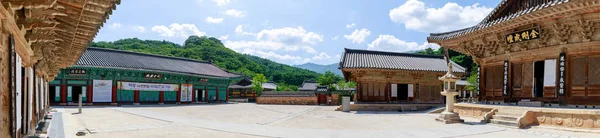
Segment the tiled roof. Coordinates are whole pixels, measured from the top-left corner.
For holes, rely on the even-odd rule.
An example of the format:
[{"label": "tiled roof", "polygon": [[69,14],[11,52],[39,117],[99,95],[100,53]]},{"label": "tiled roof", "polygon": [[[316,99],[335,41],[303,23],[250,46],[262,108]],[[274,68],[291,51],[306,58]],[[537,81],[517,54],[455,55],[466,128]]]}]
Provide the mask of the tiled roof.
[{"label": "tiled roof", "polygon": [[318,83],[315,81],[304,81],[301,87],[299,88],[298,89],[298,90],[303,91],[303,90],[306,91],[312,91],[316,90]]},{"label": "tiled roof", "polygon": [[[347,68],[361,68],[384,69],[403,70],[422,71],[447,72],[448,67],[445,59],[443,56],[427,55],[407,53],[385,52],[381,51],[361,50],[351,49],[345,49],[344,53],[341,60],[340,69]],[[465,69],[456,63],[452,62],[453,66],[453,71],[460,73],[465,73]]]},{"label": "tiled roof", "polygon": [[78,61],[76,65],[79,66],[106,67],[151,70],[169,72],[208,76],[232,78],[230,77],[238,77],[241,75],[230,73],[208,62],[182,58],[164,56],[117,50],[89,47]]},{"label": "tiled roof", "polygon": [[474,26],[458,30],[448,32],[440,33],[431,33],[427,40],[446,40],[450,39],[469,33],[489,27],[493,25],[507,21],[529,13],[549,7],[569,2],[569,0],[550,0],[542,2],[537,5],[533,5],[529,7],[512,14],[505,15],[496,19],[492,19],[492,16],[496,13],[500,11],[509,0],[502,0],[494,10],[485,18],[481,22]]}]

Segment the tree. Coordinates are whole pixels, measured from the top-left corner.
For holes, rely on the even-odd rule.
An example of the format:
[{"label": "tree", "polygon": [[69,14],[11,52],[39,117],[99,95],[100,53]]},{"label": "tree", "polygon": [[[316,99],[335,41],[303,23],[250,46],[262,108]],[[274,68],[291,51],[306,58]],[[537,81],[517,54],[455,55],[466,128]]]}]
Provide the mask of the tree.
[{"label": "tree", "polygon": [[263,87],[262,89],[262,84],[266,82],[267,82],[267,81],[266,77],[262,74],[257,74],[253,77],[252,84],[252,88],[258,95],[258,96],[262,95]]},{"label": "tree", "polygon": [[332,72],[330,71],[328,71],[326,72],[320,76],[319,76],[317,80],[318,84],[323,86],[327,86],[331,88],[333,88],[334,91],[335,89],[336,88],[332,85],[342,80],[342,78],[341,77],[336,75]]},{"label": "tree", "polygon": [[472,91],[476,92],[477,88],[477,73],[476,68],[478,68],[477,64],[476,66],[475,64],[473,68],[474,70],[475,71],[471,71],[471,73],[469,77],[467,79],[468,85],[467,83],[466,88],[468,91]]}]

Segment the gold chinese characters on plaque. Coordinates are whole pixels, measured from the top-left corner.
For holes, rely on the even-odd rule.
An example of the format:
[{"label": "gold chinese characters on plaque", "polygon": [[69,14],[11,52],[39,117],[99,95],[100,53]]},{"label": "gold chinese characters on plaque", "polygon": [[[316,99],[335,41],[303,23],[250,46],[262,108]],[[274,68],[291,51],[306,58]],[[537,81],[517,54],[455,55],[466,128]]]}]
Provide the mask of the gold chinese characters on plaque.
[{"label": "gold chinese characters on plaque", "polygon": [[505,39],[508,45],[509,44],[517,43],[519,42],[532,40],[541,38],[540,37],[540,33],[539,28],[533,28],[529,29],[512,33],[505,35]]}]

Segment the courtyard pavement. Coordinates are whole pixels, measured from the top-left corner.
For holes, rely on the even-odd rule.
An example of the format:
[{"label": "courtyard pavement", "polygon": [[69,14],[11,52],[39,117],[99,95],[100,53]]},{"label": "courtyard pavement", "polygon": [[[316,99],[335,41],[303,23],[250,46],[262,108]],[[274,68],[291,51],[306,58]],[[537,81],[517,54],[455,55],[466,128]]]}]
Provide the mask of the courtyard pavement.
[{"label": "courtyard pavement", "polygon": [[[486,124],[480,124],[477,120],[466,118],[466,124],[452,124],[446,125],[433,119],[437,116],[418,112],[347,112],[334,111],[335,106],[266,105],[247,103],[238,104],[172,105],[149,105],[114,107],[115,106],[105,107],[90,106],[84,107],[82,114],[77,114],[77,107],[53,107],[59,112],[54,115],[63,121],[53,121],[49,135],[58,136],[63,135],[68,138],[82,137],[101,138],[111,137],[118,138],[124,137],[128,138],[171,137],[217,137],[221,138],[230,137],[335,137],[408,137],[412,138],[421,137],[431,138],[440,137],[473,138],[485,137],[490,138],[498,137],[525,138],[550,137],[600,137],[600,134],[588,133],[580,133],[535,127],[527,129],[519,129]],[[78,130],[85,130],[88,134],[84,136],[75,136]],[[52,126],[59,126],[63,128],[52,128]],[[59,125],[55,123],[63,123]]]}]

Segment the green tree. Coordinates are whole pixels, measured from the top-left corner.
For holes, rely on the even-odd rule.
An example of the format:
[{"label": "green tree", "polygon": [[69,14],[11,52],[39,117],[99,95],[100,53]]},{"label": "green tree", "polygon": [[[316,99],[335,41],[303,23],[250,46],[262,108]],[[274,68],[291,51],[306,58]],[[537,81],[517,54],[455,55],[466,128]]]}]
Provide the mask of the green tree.
[{"label": "green tree", "polygon": [[319,76],[317,80],[318,84],[323,86],[327,86],[331,88],[333,88],[334,91],[335,89],[336,88],[332,85],[342,80],[342,78],[340,76],[336,75],[332,72],[330,71],[328,71],[326,72],[320,76]]},{"label": "green tree", "polygon": [[253,77],[252,84],[252,88],[258,95],[258,96],[262,95],[263,87],[262,89],[262,84],[266,82],[267,82],[267,80],[263,74],[257,74]]}]

